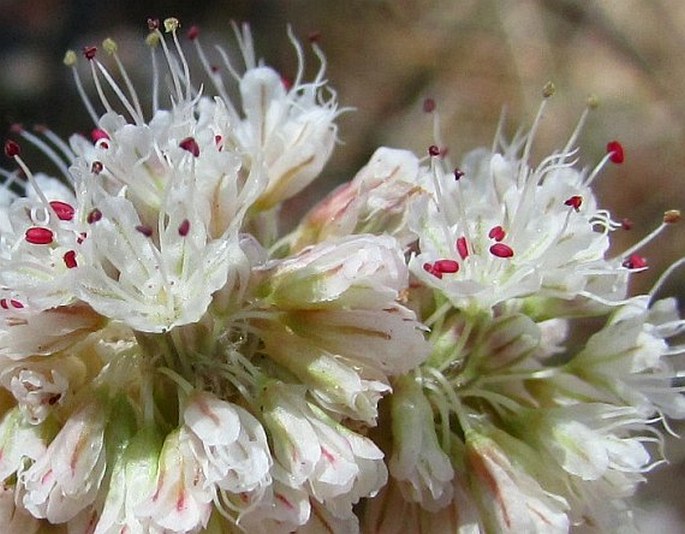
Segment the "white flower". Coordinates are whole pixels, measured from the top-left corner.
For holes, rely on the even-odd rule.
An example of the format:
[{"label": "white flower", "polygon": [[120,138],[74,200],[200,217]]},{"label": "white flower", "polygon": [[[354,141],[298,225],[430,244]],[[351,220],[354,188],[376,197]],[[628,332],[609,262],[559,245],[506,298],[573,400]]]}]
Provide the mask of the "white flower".
[{"label": "white flower", "polygon": [[70,520],[96,500],[105,473],[106,463],[106,453],[104,445],[104,434],[106,419],[102,408],[97,401],[85,405],[68,419],[42,456],[19,476],[18,495],[19,502],[36,518],[45,518],[52,523],[63,523]]},{"label": "white flower", "polygon": [[215,492],[207,488],[207,484],[200,464],[193,453],[186,430],[182,429],[170,433],[165,439],[158,461],[157,480],[153,493],[149,498],[139,501],[134,511],[138,520],[147,518],[158,527],[167,531],[180,533],[197,531],[206,526],[212,510],[212,499]]},{"label": "white flower", "polygon": [[250,492],[271,484],[270,472],[271,458],[265,432],[261,425],[251,414],[241,407],[225,402],[207,393],[198,392],[190,398],[183,413],[183,417],[188,433],[191,437],[190,444],[195,456],[200,463],[208,485],[216,484],[219,488],[235,493]]},{"label": "white flower", "polygon": [[20,409],[14,408],[5,413],[0,424],[0,482],[3,482],[16,473],[23,470],[25,460],[35,461],[45,453],[48,441],[45,429],[35,425],[27,424]]},{"label": "white flower", "polygon": [[567,366],[568,370],[593,387],[635,407],[647,418],[658,412],[676,418],[685,418],[685,398],[678,388],[672,387],[672,379],[676,376],[670,358],[685,351],[685,345],[668,345],[667,340],[685,331],[685,321],[678,316],[677,303],[674,299],[661,300],[651,305],[651,297],[647,295],[633,298],[614,312],[605,327],[590,338],[584,349],[573,358]]},{"label": "white flower", "polygon": [[397,481],[402,494],[407,501],[420,503],[426,510],[435,511],[448,505],[452,498],[454,472],[449,458],[439,445],[434,422],[432,408],[423,393],[419,384],[411,375],[397,380],[391,397],[393,424],[393,451],[389,464],[390,473]]},{"label": "white flower", "polygon": [[406,246],[416,239],[416,235],[409,229],[409,203],[427,198],[428,192],[418,186],[420,171],[418,158],[409,151],[380,147],[372,156],[368,164],[360,170],[351,182],[342,185],[314,207],[306,216],[295,233],[296,238],[294,248],[298,250],[308,245],[351,234],[388,234],[398,239],[402,246]]},{"label": "white flower", "polygon": [[608,232],[618,226],[605,211],[598,208],[589,185],[606,158],[591,175],[572,168],[575,151],[569,146],[547,158],[533,170],[527,160],[533,135],[532,131],[522,144],[519,138],[499,152],[480,150],[467,155],[461,168],[452,173],[437,157],[431,157],[431,180],[425,185],[433,191],[434,201],[426,212],[420,205],[414,207],[414,221],[412,228],[419,236],[419,253],[409,262],[412,273],[424,283],[444,293],[456,307],[463,309],[487,309],[508,299],[533,295],[569,299],[579,295],[589,296],[586,289],[594,277],[609,276],[616,282],[624,274],[620,267],[604,259],[609,243]]},{"label": "white flower", "polygon": [[387,481],[387,472],[382,460],[383,454],[372,441],[346,429],[332,420],[306,400],[302,388],[273,383],[266,387],[262,394],[263,412],[266,425],[273,438],[273,449],[274,457],[288,475],[287,484],[295,487],[304,486],[314,499],[322,503],[338,518],[350,517],[352,507],[361,497],[374,495]]},{"label": "white flower", "polygon": [[480,516],[485,531],[520,533],[567,533],[570,526],[567,514],[568,504],[564,499],[545,491],[533,477],[515,465],[495,441],[483,434],[471,430],[466,433],[466,456],[468,473],[472,490],[481,512]]}]

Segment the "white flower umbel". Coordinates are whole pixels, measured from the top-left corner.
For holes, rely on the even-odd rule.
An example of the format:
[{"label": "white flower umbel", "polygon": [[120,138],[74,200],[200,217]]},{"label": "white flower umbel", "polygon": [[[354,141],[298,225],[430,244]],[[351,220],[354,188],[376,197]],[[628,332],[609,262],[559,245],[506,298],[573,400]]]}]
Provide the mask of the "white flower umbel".
[{"label": "white flower umbel", "polygon": [[[614,146],[593,171],[580,170],[575,167],[576,150],[573,146],[578,129],[563,149],[547,157],[536,167],[532,167],[529,158],[537,121],[529,133],[507,144],[498,138],[492,150],[481,149],[470,153],[458,169],[450,169],[436,146],[430,149],[430,174],[425,183],[434,196],[427,210],[415,205],[412,228],[419,236],[419,252],[411,259],[410,269],[423,283],[440,291],[458,308],[475,311],[484,310],[509,299],[534,295],[571,299],[579,295],[603,298],[608,295],[593,295],[587,290],[591,279],[610,276],[612,285],[625,283],[625,275],[616,264],[604,258],[609,245],[608,233],[621,225],[612,221],[607,211],[598,208],[590,184],[606,161],[622,162],[617,155],[620,145]],[[542,116],[544,101],[537,120]]]}]

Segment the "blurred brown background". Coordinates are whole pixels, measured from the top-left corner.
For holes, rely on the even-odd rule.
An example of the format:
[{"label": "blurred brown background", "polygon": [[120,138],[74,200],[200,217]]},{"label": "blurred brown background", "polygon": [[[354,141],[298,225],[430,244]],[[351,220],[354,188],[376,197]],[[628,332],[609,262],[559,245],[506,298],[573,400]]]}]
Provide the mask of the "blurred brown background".
[{"label": "blurred brown background", "polygon": [[[477,145],[490,145],[502,107],[508,108],[510,133],[520,124],[530,124],[539,104],[544,83],[552,79],[558,87],[536,141],[536,158],[563,144],[574,127],[589,94],[597,95],[601,105],[591,116],[580,142],[582,163],[592,167],[602,156],[607,142],[618,138],[626,148],[626,162],[621,166],[610,166],[596,183],[601,202],[619,219],[627,216],[635,223],[632,231],[614,233],[615,250],[619,253],[659,224],[664,209],[685,209],[685,147],[685,3],[681,0],[244,0],[222,2],[42,0],[0,0],[0,125],[44,123],[62,135],[91,128],[62,60],[65,49],[100,43],[103,37],[114,36],[133,75],[142,79],[148,74],[147,52],[141,43],[146,34],[146,17],[177,16],[185,27],[199,23],[205,47],[219,41],[229,50],[233,43],[229,20],[250,22],[260,55],[286,75],[295,73],[295,56],[284,31],[288,22],[303,41],[316,30],[329,62],[329,81],[337,90],[341,105],[357,108],[339,120],[342,142],[321,180],[291,210],[295,214],[338,183],[351,177],[377,147],[383,144],[423,151],[433,142],[431,119],[421,111],[423,99],[433,97],[440,113],[443,136],[454,160]],[[673,526],[660,525],[661,532],[685,532],[681,517],[685,496],[677,491],[682,473],[683,447],[670,444],[667,451],[675,464],[655,474],[655,483],[642,492],[644,503],[666,507],[652,515],[660,521],[672,518]],[[662,271],[685,253],[685,233],[680,224],[643,251],[652,269],[635,277],[634,290],[647,291]],[[662,294],[678,295],[685,302],[685,277],[682,271],[671,277]],[[309,72],[316,70],[316,59],[310,54]]]}]

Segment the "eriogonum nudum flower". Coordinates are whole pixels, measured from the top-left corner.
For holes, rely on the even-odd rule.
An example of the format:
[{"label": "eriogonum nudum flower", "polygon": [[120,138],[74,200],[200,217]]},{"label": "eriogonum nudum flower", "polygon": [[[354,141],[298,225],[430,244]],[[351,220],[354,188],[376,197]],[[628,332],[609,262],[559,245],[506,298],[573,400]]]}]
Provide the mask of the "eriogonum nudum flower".
[{"label": "eriogonum nudum flower", "polygon": [[[607,162],[622,163],[624,147],[612,140],[594,170],[577,168],[576,130],[563,148],[534,165],[529,160],[541,111],[530,133],[469,153],[456,170],[448,161],[446,147],[431,146],[423,158],[408,151],[379,147],[356,176],[313,207],[289,235],[279,231],[281,205],[307,187],[321,172],[337,140],[338,98],[325,79],[326,62],[316,42],[311,43],[320,65],[312,80],[305,79],[304,49],[289,31],[299,65],[291,80],[257,58],[248,26],[233,26],[241,64],[226,49],[205,50],[194,26],[183,44],[178,19],[148,20],[152,73],[149,102],[134,85],[113,39],[64,56],[93,125],[89,135],[73,135],[67,143],[47,128],[11,127],[11,135],[43,152],[60,177],[31,171],[16,140],[6,140],[5,155],[19,168],[0,171],[0,521],[10,530],[147,534],[211,532],[302,533],[407,532],[567,532],[574,523],[631,529],[629,499],[647,471],[661,462],[662,434],[653,423],[685,415],[676,358],[685,352],[678,339],[685,329],[674,299],[654,299],[663,282],[685,259],[672,266],[647,296],[627,297],[629,277],[649,267],[639,250],[681,215],[670,209],[657,229],[617,256],[608,255],[611,232],[622,227],[600,206],[590,186]],[[205,69],[202,78],[191,77],[195,59]],[[590,315],[598,320],[592,330],[577,321]]]}]

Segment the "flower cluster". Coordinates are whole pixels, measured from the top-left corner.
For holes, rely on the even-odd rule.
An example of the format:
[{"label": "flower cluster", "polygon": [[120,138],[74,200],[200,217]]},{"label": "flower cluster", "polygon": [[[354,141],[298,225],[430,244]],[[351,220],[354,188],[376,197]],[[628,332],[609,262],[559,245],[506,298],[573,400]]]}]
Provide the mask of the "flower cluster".
[{"label": "flower cluster", "polygon": [[[305,81],[304,51],[291,34],[300,69],[291,82],[256,58],[248,27],[233,27],[244,65],[236,67],[227,52],[218,48],[218,65],[211,63],[195,26],[186,35],[213,91],[194,83],[176,19],[148,20],[153,75],[150,102],[141,101],[111,39],[65,57],[94,126],[89,138],[74,134],[67,143],[45,128],[13,127],[13,137],[42,149],[61,173],[60,178],[30,171],[17,140],[7,140],[4,152],[19,168],[0,172],[0,430],[1,516],[12,531],[37,532],[47,523],[66,532],[124,533],[239,532],[563,532],[581,522],[601,530],[632,524],[627,499],[649,469],[660,462],[661,432],[653,423],[685,417],[685,399],[675,386],[675,357],[685,349],[670,340],[685,330],[674,299],[657,300],[654,294],[628,297],[629,276],[648,267],[638,250],[681,216],[672,209],[657,230],[619,256],[608,255],[610,233],[623,227],[598,205],[590,185],[607,162],[622,163],[624,149],[614,140],[594,170],[578,170],[574,145],[587,111],[565,147],[531,168],[531,145],[551,87],[530,133],[467,155],[459,168],[451,167],[442,147],[430,146],[427,156],[381,147],[353,179],[316,205],[288,235],[279,233],[280,207],[319,176],[337,140],[336,118],[342,111],[325,79],[325,59],[315,42],[311,45],[321,64],[313,80]],[[577,327],[581,319],[596,319],[594,331]]]}]

